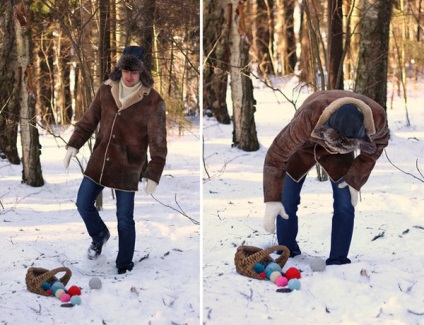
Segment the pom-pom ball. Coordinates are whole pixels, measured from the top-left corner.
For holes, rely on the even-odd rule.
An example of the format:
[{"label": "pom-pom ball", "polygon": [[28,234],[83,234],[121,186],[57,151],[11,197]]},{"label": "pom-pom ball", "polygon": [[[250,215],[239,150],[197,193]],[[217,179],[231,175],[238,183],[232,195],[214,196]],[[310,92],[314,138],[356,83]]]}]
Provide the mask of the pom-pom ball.
[{"label": "pom-pom ball", "polygon": [[294,267],[290,267],[285,273],[285,275],[288,280],[293,279],[300,279],[301,277],[300,271],[298,269]]},{"label": "pom-pom ball", "polygon": [[54,292],[56,293],[54,294],[56,298],[60,299],[61,295],[63,295],[65,292],[66,291],[62,289],[58,289]]},{"label": "pom-pom ball", "polygon": [[92,289],[100,289],[102,287],[102,283],[100,279],[98,277],[94,277],[90,279],[89,283],[89,287]]},{"label": "pom-pom ball", "polygon": [[43,282],[41,286],[42,289],[45,290],[45,291],[50,289],[51,285],[47,282]]},{"label": "pom-pom ball", "polygon": [[258,273],[264,272],[265,268],[263,264],[259,263],[256,263],[254,266],[254,270],[257,274]]},{"label": "pom-pom ball", "polygon": [[267,274],[271,271],[280,271],[280,272],[282,271],[281,266],[274,262],[269,263],[265,268],[265,271]]},{"label": "pom-pom ball", "polygon": [[74,285],[72,286],[68,289],[68,293],[71,297],[75,295],[81,295],[81,291],[79,287]]},{"label": "pom-pom ball", "polygon": [[312,259],[310,263],[310,266],[313,272],[322,272],[326,269],[326,265],[324,260],[320,258],[317,257],[317,258]]},{"label": "pom-pom ball", "polygon": [[50,290],[46,290],[46,294],[52,296],[53,294],[52,290],[48,289]]},{"label": "pom-pom ball", "polygon": [[277,271],[275,271],[271,273],[269,278],[271,282],[276,283],[276,280],[283,275],[281,275],[281,272]]},{"label": "pom-pom ball", "polygon": [[64,284],[60,283],[62,282],[57,281],[53,283],[51,287],[51,289],[54,293],[55,289],[61,289],[65,290],[65,288]]},{"label": "pom-pom ball", "polygon": [[59,298],[61,302],[69,302],[70,300],[70,295],[66,293],[64,293],[59,297],[61,298]]},{"label": "pom-pom ball", "polygon": [[75,295],[70,298],[70,303],[72,303],[74,305],[80,305],[81,303],[81,297],[77,295]]},{"label": "pom-pom ball", "polygon": [[295,278],[288,280],[288,288],[291,290],[300,290],[301,284],[299,280]]},{"label": "pom-pom ball", "polygon": [[276,285],[279,287],[283,287],[287,285],[288,283],[288,281],[286,277],[282,276],[280,277],[276,280]]},{"label": "pom-pom ball", "polygon": [[262,279],[266,279],[267,278],[267,274],[264,272],[262,272],[258,274]]}]

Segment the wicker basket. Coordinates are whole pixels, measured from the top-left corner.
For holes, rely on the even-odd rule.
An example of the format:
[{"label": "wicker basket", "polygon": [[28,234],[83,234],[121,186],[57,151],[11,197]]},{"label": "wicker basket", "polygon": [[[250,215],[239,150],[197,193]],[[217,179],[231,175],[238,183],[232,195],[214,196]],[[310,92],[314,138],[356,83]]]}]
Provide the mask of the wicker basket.
[{"label": "wicker basket", "polygon": [[[47,282],[51,284],[56,281],[60,281],[63,285],[67,284],[71,277],[72,273],[70,269],[66,267],[60,267],[52,270],[48,270],[43,268],[36,267],[32,267],[27,270],[25,281],[26,281],[27,289],[31,292],[42,295],[49,296],[42,288],[42,283]],[[61,272],[66,272],[59,280],[55,275]]]},{"label": "wicker basket", "polygon": [[[283,268],[287,261],[290,255],[289,249],[285,246],[281,245],[277,245],[264,249],[252,246],[239,246],[235,255],[235,261],[236,271],[240,274],[256,279],[263,280],[256,272],[254,269],[254,265],[257,263],[267,264],[271,262],[274,262],[278,264]],[[275,260],[268,255],[275,251],[282,251],[282,254]]]}]

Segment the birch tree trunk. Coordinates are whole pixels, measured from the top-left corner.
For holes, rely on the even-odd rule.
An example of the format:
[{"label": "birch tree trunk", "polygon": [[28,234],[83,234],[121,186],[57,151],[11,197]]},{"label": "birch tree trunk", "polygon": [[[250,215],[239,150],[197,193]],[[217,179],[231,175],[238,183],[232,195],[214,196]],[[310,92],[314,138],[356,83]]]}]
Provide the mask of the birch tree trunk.
[{"label": "birch tree trunk", "polygon": [[243,8],[245,1],[238,1],[232,0],[232,16],[230,38],[230,60],[231,68],[230,72],[231,78],[231,95],[233,106],[233,145],[238,148],[245,151],[255,151],[259,149],[259,143],[257,137],[254,115],[256,103],[253,96],[253,86],[250,78],[249,57],[249,44],[247,39]]},{"label": "birch tree trunk", "polygon": [[373,99],[377,102],[384,108],[386,108],[387,92],[388,51],[389,47],[390,23],[392,12],[393,0],[366,0],[363,13],[362,28],[362,36],[360,46],[359,59],[356,80],[355,91],[365,95]]},{"label": "birch tree trunk", "polygon": [[31,42],[30,27],[28,23],[28,1],[18,3],[15,7],[15,25],[17,52],[18,77],[20,113],[21,120],[20,121],[22,150],[22,158],[23,168],[22,179],[25,184],[36,187],[43,186],[44,182],[42,175],[40,160],[41,147],[39,143],[39,137],[35,119],[35,97],[33,81],[32,77],[33,75],[31,60]]}]

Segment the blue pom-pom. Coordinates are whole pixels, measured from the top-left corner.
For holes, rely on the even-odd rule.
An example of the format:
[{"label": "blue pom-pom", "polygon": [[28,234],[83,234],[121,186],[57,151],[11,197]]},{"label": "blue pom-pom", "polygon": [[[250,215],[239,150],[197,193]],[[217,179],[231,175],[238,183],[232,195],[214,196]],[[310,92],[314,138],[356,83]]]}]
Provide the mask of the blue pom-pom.
[{"label": "blue pom-pom", "polygon": [[272,262],[268,264],[265,268],[265,272],[268,274],[269,271],[277,271],[281,272],[282,271],[281,266],[274,262]]},{"label": "blue pom-pom", "polygon": [[299,280],[295,278],[291,279],[290,279],[288,283],[288,288],[291,290],[300,290],[301,284]]},{"label": "blue pom-pom", "polygon": [[80,305],[81,303],[81,297],[77,295],[75,295],[70,298],[70,303],[72,303],[72,305]]},{"label": "blue pom-pom", "polygon": [[64,284],[60,283],[62,282],[57,281],[53,283],[50,289],[53,291],[58,290],[56,289],[61,289],[65,290],[65,288]]},{"label": "blue pom-pom", "polygon": [[44,290],[46,291],[50,289],[51,285],[47,282],[43,282],[41,286],[43,290]]},{"label": "blue pom-pom", "polygon": [[263,264],[259,263],[256,263],[254,266],[254,270],[257,274],[258,273],[264,272],[265,268]]}]

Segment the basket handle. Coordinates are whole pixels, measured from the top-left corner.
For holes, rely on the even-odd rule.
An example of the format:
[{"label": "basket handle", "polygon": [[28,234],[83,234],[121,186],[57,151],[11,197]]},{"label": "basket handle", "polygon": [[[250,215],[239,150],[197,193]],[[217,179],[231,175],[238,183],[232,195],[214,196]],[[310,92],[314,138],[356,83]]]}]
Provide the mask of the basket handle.
[{"label": "basket handle", "polygon": [[275,262],[280,265],[281,269],[285,265],[287,261],[290,256],[290,251],[286,246],[282,245],[278,245],[268,248],[269,249],[267,250],[272,249],[268,254],[272,253],[273,251],[277,251],[281,250],[282,252],[282,253],[279,257],[275,259]]},{"label": "basket handle", "polygon": [[249,256],[249,260],[252,267],[257,263],[254,261],[259,261],[263,259],[268,256],[272,252],[280,250],[284,252],[276,259],[275,260],[276,263],[280,265],[281,268],[285,265],[290,255],[290,251],[289,250],[286,246],[282,245],[278,245],[263,249]]},{"label": "basket handle", "polygon": [[62,284],[66,285],[71,277],[72,273],[70,269],[66,267],[59,267],[42,274],[37,277],[37,281],[40,285],[51,278],[56,274],[60,272],[65,272],[65,273],[59,280]]}]

